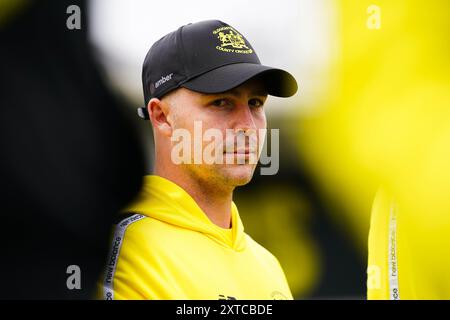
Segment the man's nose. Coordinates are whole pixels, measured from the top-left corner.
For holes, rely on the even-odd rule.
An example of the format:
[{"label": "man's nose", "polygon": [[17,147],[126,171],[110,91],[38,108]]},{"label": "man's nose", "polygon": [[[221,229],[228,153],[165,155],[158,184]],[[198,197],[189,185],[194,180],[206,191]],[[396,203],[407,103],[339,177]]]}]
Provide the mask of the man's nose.
[{"label": "man's nose", "polygon": [[256,125],[254,119],[254,117],[250,108],[247,103],[241,103],[236,109],[236,118],[234,128],[237,129],[243,130],[246,132],[251,129],[252,130],[256,129]]}]

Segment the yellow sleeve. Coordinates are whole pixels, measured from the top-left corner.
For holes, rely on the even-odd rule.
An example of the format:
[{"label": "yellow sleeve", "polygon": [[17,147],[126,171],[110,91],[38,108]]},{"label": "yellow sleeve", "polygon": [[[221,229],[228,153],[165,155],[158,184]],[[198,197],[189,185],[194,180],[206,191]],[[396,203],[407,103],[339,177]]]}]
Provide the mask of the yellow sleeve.
[{"label": "yellow sleeve", "polygon": [[101,299],[111,300],[172,299],[185,298],[179,295],[176,285],[171,278],[167,276],[168,270],[167,260],[164,255],[167,254],[160,236],[158,228],[154,226],[157,222],[152,219],[146,218],[137,220],[129,224],[125,228],[118,226],[115,231],[105,273],[102,279],[101,288]]},{"label": "yellow sleeve", "polygon": [[380,300],[389,299],[388,267],[387,263],[388,259],[388,229],[390,205],[390,200],[386,192],[381,189],[376,194],[372,207],[370,227],[368,243],[368,256],[367,279],[367,298],[370,300]]}]

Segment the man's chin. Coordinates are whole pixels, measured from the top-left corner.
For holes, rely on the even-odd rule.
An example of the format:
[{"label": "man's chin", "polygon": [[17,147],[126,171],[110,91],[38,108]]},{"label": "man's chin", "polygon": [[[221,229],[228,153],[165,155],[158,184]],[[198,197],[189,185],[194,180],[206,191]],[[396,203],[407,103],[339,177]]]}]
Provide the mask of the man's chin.
[{"label": "man's chin", "polygon": [[255,165],[242,164],[244,165],[239,165],[235,164],[237,165],[230,165],[225,168],[225,173],[228,181],[235,186],[241,186],[249,183],[251,180],[253,176],[254,170]]}]

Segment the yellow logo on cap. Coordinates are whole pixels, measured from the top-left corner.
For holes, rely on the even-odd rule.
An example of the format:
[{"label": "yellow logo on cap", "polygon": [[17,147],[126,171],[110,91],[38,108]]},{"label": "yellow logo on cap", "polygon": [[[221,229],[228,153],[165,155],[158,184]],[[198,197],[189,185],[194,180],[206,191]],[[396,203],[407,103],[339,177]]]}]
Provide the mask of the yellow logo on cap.
[{"label": "yellow logo on cap", "polygon": [[248,49],[243,38],[239,33],[235,33],[231,30],[226,34],[220,31],[218,37],[222,43],[221,46],[223,47],[227,46],[231,46],[234,48],[240,49],[244,48]]},{"label": "yellow logo on cap", "polygon": [[[233,53],[252,54],[253,50],[248,48],[242,35],[240,34],[230,26],[222,27],[217,29],[213,31],[213,34],[218,36],[217,37],[221,42],[220,46],[216,46],[216,49],[221,51]],[[245,49],[247,50],[240,50]]]}]

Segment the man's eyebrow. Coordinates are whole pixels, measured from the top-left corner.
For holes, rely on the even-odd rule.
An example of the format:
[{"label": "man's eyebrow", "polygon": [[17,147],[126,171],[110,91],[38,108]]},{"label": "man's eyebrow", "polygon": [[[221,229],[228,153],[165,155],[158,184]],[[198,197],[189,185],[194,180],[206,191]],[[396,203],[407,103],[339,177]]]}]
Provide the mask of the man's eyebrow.
[{"label": "man's eyebrow", "polygon": [[[237,97],[243,96],[241,90],[235,89],[231,89],[231,90],[219,93],[207,93],[203,95],[208,96],[227,95],[231,95]],[[265,90],[261,89],[256,89],[258,90],[252,90],[250,95],[253,96],[267,96],[268,94]]]}]

